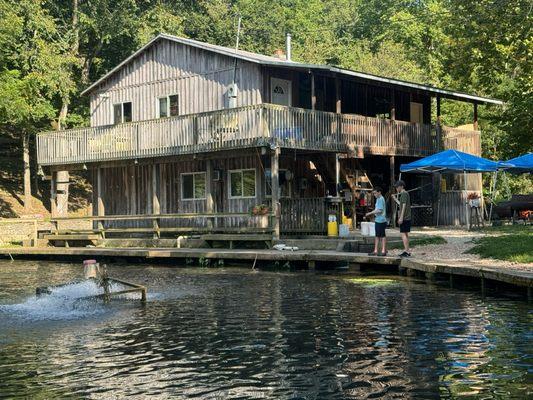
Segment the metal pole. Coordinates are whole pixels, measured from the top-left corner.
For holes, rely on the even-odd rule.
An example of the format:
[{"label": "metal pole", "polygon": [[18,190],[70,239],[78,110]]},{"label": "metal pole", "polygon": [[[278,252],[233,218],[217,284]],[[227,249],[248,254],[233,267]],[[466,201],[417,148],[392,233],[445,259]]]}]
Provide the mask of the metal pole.
[{"label": "metal pole", "polygon": [[463,171],[464,178],[464,182],[465,200],[465,217],[467,230],[469,230],[470,229],[468,213],[468,201],[467,196],[468,198],[467,187],[467,178],[466,171]]},{"label": "metal pole", "polygon": [[489,224],[491,221],[493,208],[495,195],[496,191],[496,187],[498,174],[498,171],[495,171],[494,176],[493,189],[492,187],[491,194],[491,204],[489,214]]}]

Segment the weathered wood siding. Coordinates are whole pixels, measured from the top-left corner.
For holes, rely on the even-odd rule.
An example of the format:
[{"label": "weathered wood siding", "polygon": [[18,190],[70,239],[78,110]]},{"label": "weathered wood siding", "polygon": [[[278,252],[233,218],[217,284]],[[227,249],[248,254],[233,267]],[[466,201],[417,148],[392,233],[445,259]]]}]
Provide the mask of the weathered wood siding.
[{"label": "weathered wood siding", "polygon": [[[207,213],[207,201],[203,199],[191,200],[182,198],[182,174],[194,172],[206,172],[206,160],[188,160],[167,160],[156,163],[126,164],[116,165],[110,164],[101,168],[101,196],[106,215],[154,214],[153,198],[154,194],[153,170],[155,169],[155,194],[159,201],[161,214],[193,213]],[[212,182],[211,190],[214,197],[214,213],[248,213],[255,205],[272,203],[266,193],[268,184],[265,178],[265,170],[270,168],[270,154],[262,155],[256,150],[251,150],[241,156],[212,159],[213,169],[219,171],[220,179]],[[308,160],[286,153],[280,159],[280,169],[293,172],[292,180],[281,183],[286,186],[281,200],[282,210],[282,229],[287,232],[321,232],[324,226],[323,185],[317,180]],[[229,170],[254,169],[256,174],[256,196],[252,198],[229,198]],[[267,217],[260,216],[251,218],[221,218],[215,223],[219,227],[250,227],[263,228],[267,227]],[[190,218],[162,219],[159,227],[206,227],[207,223],[205,219]],[[115,221],[104,223],[107,228],[140,228],[152,226],[150,221]],[[93,186],[97,189],[96,179],[97,173],[93,173]],[[93,199],[96,205],[98,193],[95,188]],[[307,179],[307,184],[302,188],[301,179]],[[98,208],[94,208],[94,215],[98,214]]]},{"label": "weathered wood siding", "polygon": [[[223,109],[228,106],[227,90],[233,79],[234,59],[229,57],[167,40],[161,39],[99,85],[91,94],[90,106],[91,110],[91,126],[113,125],[113,104],[132,101],[132,121],[148,120],[158,117],[158,98],[164,96],[178,94],[180,115]],[[244,61],[239,61],[236,77],[239,93],[237,99],[238,106],[262,103],[262,78],[260,66]]]}]

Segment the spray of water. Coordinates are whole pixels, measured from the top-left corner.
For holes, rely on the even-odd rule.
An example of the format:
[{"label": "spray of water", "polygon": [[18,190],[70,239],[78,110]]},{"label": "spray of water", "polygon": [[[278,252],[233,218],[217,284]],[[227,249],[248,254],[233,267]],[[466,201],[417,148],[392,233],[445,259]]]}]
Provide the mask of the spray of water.
[{"label": "spray of water", "polygon": [[[106,306],[100,301],[91,300],[89,296],[96,296],[102,294],[104,290],[91,280],[85,281],[52,288],[52,294],[40,296],[31,296],[23,302],[18,304],[0,305],[0,312],[8,313],[13,317],[28,320],[68,320],[84,318],[101,314],[106,311]],[[120,288],[111,287],[112,291]]]}]

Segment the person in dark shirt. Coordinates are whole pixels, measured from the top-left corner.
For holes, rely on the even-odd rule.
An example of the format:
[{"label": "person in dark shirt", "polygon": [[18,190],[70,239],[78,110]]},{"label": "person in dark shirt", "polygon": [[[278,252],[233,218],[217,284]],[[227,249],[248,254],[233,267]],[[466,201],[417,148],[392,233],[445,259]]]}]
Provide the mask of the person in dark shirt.
[{"label": "person in dark shirt", "polygon": [[402,240],[404,247],[404,251],[400,255],[400,257],[410,257],[411,255],[409,244],[409,233],[411,229],[411,204],[410,197],[409,193],[405,189],[405,185],[404,181],[400,180],[395,183],[395,187],[398,193],[398,201],[399,207],[398,222],[400,229]]}]

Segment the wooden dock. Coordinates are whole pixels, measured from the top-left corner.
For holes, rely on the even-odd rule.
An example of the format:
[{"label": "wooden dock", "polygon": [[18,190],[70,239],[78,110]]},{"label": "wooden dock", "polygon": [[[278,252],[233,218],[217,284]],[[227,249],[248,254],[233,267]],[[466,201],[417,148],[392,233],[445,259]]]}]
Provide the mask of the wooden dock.
[{"label": "wooden dock", "polygon": [[170,259],[182,260],[185,264],[186,260],[194,260],[199,262],[203,260],[245,261],[253,265],[258,261],[307,263],[308,268],[314,270],[316,263],[344,263],[357,268],[364,265],[367,270],[377,267],[386,268],[392,273],[405,273],[409,275],[422,275],[429,280],[434,280],[440,276],[449,279],[450,283],[454,280],[459,281],[466,278],[479,280],[483,292],[487,281],[499,282],[527,289],[528,299],[533,297],[533,271],[510,268],[502,268],[482,266],[474,262],[468,264],[449,261],[426,261],[414,259],[403,259],[394,256],[380,257],[360,253],[324,250],[312,250],[282,251],[270,249],[221,249],[199,248],[112,248],[90,247],[69,248],[47,247],[17,247],[15,248],[0,248],[0,257],[27,258],[48,258],[52,257],[71,258],[83,257],[102,258],[132,258],[149,260]]}]

